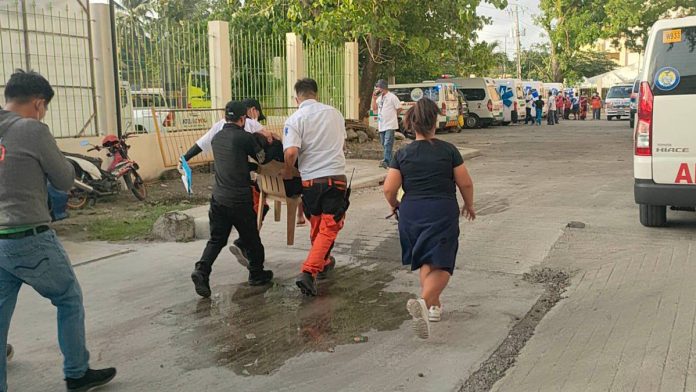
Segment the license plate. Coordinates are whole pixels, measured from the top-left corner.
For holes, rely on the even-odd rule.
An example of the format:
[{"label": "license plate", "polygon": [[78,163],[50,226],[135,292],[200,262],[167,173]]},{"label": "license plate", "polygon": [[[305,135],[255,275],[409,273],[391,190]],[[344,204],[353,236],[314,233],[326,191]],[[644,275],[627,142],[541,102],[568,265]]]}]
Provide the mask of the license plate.
[{"label": "license plate", "polygon": [[663,32],[663,43],[666,44],[674,43],[678,43],[682,41],[682,30],[680,29],[675,29],[671,30],[667,30]]}]

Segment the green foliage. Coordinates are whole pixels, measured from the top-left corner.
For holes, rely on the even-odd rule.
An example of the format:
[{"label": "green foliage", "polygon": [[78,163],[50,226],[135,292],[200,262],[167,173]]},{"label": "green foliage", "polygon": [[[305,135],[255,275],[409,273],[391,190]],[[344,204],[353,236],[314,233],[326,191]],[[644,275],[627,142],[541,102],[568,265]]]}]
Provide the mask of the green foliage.
[{"label": "green foliage", "polygon": [[[572,56],[562,58],[559,64],[560,69],[567,84],[574,84],[580,82],[583,78],[595,76],[609,71],[616,68],[616,64],[604,54],[592,51],[583,50],[579,50],[574,52]],[[535,45],[528,50],[523,51],[522,56],[522,73],[525,78],[544,81],[553,80],[552,75],[552,65],[551,61],[550,48],[548,44],[542,45]]]},{"label": "green foliage", "polygon": [[540,0],[541,16],[537,18],[537,23],[546,30],[549,37],[550,71],[551,81],[562,82],[565,77],[575,77],[571,69],[579,59],[578,54],[585,47],[594,43],[602,34],[602,26],[606,18],[604,7],[606,0]]},{"label": "green foliage", "polygon": [[[489,20],[477,14],[476,8],[482,0],[400,0],[394,1],[372,0],[211,0],[201,1],[179,0],[123,0],[126,15],[143,26],[153,23],[153,19],[165,19],[172,22],[215,19],[229,21],[231,30],[278,35],[290,32],[299,33],[310,42],[337,44],[354,40],[360,44],[361,98],[367,102],[377,75],[392,76],[404,81],[418,81],[436,77],[444,73],[461,75],[489,73],[500,64],[500,58],[493,53],[495,45],[478,42],[476,34]],[[503,9],[507,4],[507,0],[486,0],[490,4]]]},{"label": "green foliage", "polygon": [[650,1],[638,0],[607,0],[605,7],[607,18],[604,28],[604,35],[608,38],[617,38],[622,37],[626,39],[626,44],[628,48],[638,51],[644,50],[644,46],[651,26],[658,20],[665,17],[696,15],[696,1],[690,0],[654,0]]}]

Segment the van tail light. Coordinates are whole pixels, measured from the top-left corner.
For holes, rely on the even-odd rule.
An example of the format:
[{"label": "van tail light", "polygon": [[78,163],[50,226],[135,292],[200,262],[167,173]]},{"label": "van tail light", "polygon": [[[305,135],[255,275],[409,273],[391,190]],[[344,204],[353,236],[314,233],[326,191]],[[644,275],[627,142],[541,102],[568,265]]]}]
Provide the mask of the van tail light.
[{"label": "van tail light", "polygon": [[489,99],[488,104],[487,102],[487,107],[488,111],[492,112],[493,111],[493,107],[492,100]]},{"label": "van tail light", "polygon": [[174,112],[169,112],[163,123],[163,126],[168,127],[172,127],[174,124],[175,119],[175,115]]},{"label": "van tail light", "polygon": [[187,103],[187,108],[190,109],[192,108],[192,104],[190,103],[191,102]]},{"label": "van tail light", "polygon": [[639,96],[637,112],[638,118],[635,134],[635,155],[640,156],[652,156],[652,150],[651,146],[653,119],[653,111],[654,97],[648,82],[645,81],[641,82]]},{"label": "van tail light", "polygon": [[447,113],[447,106],[445,102],[443,102],[441,106],[441,113],[442,115],[446,115]]},{"label": "van tail light", "polygon": [[512,110],[517,111],[518,111],[518,102],[515,100],[513,104],[514,104],[514,109]]}]

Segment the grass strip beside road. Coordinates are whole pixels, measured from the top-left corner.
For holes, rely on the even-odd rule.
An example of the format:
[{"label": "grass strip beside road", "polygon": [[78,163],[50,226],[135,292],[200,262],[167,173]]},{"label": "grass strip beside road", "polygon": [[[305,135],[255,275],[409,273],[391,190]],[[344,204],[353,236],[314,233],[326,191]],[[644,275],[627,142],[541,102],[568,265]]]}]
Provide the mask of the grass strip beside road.
[{"label": "grass strip beside road", "polygon": [[151,239],[151,233],[153,225],[158,218],[167,212],[176,211],[180,211],[192,208],[191,204],[180,203],[172,204],[149,204],[145,203],[135,211],[125,211],[121,214],[109,214],[103,217],[99,217],[91,221],[87,226],[88,232],[88,236],[90,240],[112,241],[124,241],[147,240]]}]

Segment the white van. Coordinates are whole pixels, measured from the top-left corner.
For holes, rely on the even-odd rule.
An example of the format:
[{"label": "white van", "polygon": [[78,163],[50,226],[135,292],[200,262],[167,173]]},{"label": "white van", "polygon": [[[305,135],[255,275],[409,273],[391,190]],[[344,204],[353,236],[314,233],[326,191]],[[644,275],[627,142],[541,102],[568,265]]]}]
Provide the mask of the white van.
[{"label": "white van", "polygon": [[526,102],[523,83],[520,79],[494,79],[494,83],[498,88],[504,86],[512,90],[514,94],[513,101],[511,108],[511,121],[514,123],[525,120],[526,116]]},{"label": "white van", "polygon": [[[156,132],[155,121],[156,116],[158,125],[160,129],[174,125],[174,112],[170,111],[167,101],[164,95],[164,90],[159,88],[147,88],[140,90],[131,91],[134,129],[136,133],[152,133]],[[153,108],[155,113],[153,114]]]},{"label": "white van", "polygon": [[[531,80],[532,81],[523,81],[523,92],[526,97],[527,91],[536,91],[541,99],[542,98],[544,102],[547,103],[549,98],[548,96],[548,92],[546,88],[543,83],[539,81],[535,81]],[[546,117],[548,110],[548,106],[545,104],[542,110],[542,117]],[[535,111],[532,109],[532,115],[535,115]]]},{"label": "white van", "polygon": [[[402,84],[397,84],[389,85],[389,91],[396,95],[402,103],[402,111],[401,116],[421,98],[426,97],[431,99],[436,102],[441,109],[438,119],[439,120],[438,131],[448,131],[459,130],[459,119],[460,109],[459,98],[453,83],[431,82],[422,82],[424,83]],[[370,111],[370,125],[377,128],[377,112]]]},{"label": "white van", "polygon": [[647,43],[644,67],[641,71],[636,126],[634,133],[635,148],[634,155],[635,202],[639,205],[640,221],[643,225],[651,227],[666,225],[666,207],[687,208],[696,207],[696,131],[691,116],[696,106],[696,34],[696,16],[678,19],[660,20],[651,29]]},{"label": "white van", "polygon": [[633,86],[632,84],[621,84],[612,86],[609,90],[605,100],[605,108],[607,120],[611,121],[613,119],[630,118],[630,103]]},{"label": "white van", "polygon": [[503,123],[502,101],[498,94],[492,79],[484,78],[454,78],[452,79],[441,79],[441,81],[446,80],[453,83],[466,100],[468,104],[469,113],[465,120],[465,124],[467,128],[487,127],[491,125]]}]

